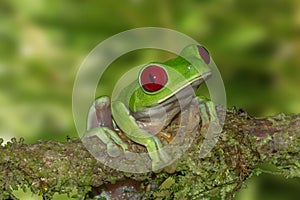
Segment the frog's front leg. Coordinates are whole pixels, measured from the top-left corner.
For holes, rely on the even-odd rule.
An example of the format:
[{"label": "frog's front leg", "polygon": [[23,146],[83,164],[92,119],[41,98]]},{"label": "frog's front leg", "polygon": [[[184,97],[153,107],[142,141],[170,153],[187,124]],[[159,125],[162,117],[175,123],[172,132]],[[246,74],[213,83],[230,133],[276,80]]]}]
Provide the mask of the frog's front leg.
[{"label": "frog's front leg", "polygon": [[218,139],[219,135],[222,130],[222,128],[217,113],[215,104],[211,101],[204,100],[204,99],[198,96],[197,97],[197,98],[199,105],[201,121],[202,124],[201,129],[201,133],[203,134],[204,138],[203,144],[201,147],[199,155],[200,158],[206,156],[216,143]]},{"label": "frog's front leg", "polygon": [[110,100],[106,95],[95,100],[89,111],[87,125],[87,131],[84,136],[85,137],[97,136],[102,142],[106,144],[107,148],[107,151],[110,156],[115,157],[121,154],[120,148],[120,146],[124,152],[128,149],[128,145],[120,139],[120,138],[113,130],[112,119],[111,115]]},{"label": "frog's front leg", "polygon": [[122,130],[126,135],[129,138],[135,142],[142,145],[146,147],[150,157],[152,161],[152,170],[158,170],[160,167],[162,162],[165,163],[163,164],[168,163],[170,159],[166,153],[162,148],[162,146],[161,142],[158,137],[155,136],[140,128],[136,122],[135,118],[132,116],[127,108],[123,103],[119,101],[114,101],[116,102],[112,102],[112,114],[116,123]]}]

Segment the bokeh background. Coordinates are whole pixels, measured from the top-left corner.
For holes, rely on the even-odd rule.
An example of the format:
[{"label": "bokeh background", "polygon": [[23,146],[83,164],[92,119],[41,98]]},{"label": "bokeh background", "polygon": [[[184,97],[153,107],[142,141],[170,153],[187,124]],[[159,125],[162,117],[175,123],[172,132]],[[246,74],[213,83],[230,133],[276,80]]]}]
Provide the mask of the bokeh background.
[{"label": "bokeh background", "polygon": [[[100,42],[113,35],[125,30],[139,27],[152,26],[170,28],[186,34],[198,41],[209,49],[222,75],[227,93],[228,107],[234,106],[244,109],[253,116],[275,115],[281,112],[290,113],[300,113],[300,0],[200,0],[188,0],[184,1],[174,0],[141,0],[105,1],[53,0],[49,1],[29,0],[0,0],[0,137],[7,140],[13,137],[24,137],[27,143],[33,143],[39,140],[48,140],[65,141],[67,137],[77,137],[72,115],[72,89],[77,70],[85,57]],[[300,196],[300,179],[285,180],[282,176],[264,175],[249,179],[248,188],[238,193],[237,200],[293,200]],[[102,89],[98,94],[108,94],[118,77],[116,73],[141,63],[165,60],[169,55],[156,51],[147,50],[140,52],[134,52],[123,56],[115,62],[102,81]],[[23,198],[35,198],[30,195],[17,192]],[[57,199],[66,199],[66,196],[62,197],[57,196]]]}]

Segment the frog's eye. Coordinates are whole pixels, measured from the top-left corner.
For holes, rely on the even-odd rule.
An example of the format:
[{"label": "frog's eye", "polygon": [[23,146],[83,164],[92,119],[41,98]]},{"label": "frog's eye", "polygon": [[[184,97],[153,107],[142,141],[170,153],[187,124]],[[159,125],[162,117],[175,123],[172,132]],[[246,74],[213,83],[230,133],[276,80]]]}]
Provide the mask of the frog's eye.
[{"label": "frog's eye", "polygon": [[209,64],[210,62],[210,56],[208,51],[205,47],[198,45],[197,48],[198,48],[198,52],[199,54],[206,64]]},{"label": "frog's eye", "polygon": [[142,71],[140,75],[140,79],[139,80],[140,84],[144,90],[150,92],[154,92],[158,91],[162,88],[164,87],[168,80],[167,74],[164,68],[161,67],[156,65],[150,65],[145,68]]}]

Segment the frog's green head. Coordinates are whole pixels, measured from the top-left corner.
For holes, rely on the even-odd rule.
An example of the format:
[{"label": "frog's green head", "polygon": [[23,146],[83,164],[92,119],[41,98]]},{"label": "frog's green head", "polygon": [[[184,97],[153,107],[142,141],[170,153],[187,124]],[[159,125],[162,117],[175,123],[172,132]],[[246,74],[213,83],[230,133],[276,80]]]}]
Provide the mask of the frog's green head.
[{"label": "frog's green head", "polygon": [[129,101],[129,106],[131,111],[135,112],[141,110],[146,107],[150,107],[158,104],[166,100],[188,86],[188,85],[197,86],[211,75],[211,71],[208,65],[211,60],[210,56],[208,52],[204,47],[197,45],[189,45],[182,50],[179,57],[169,60],[163,63],[155,62],[150,63],[143,67],[140,72],[139,77],[139,86],[133,93]]}]

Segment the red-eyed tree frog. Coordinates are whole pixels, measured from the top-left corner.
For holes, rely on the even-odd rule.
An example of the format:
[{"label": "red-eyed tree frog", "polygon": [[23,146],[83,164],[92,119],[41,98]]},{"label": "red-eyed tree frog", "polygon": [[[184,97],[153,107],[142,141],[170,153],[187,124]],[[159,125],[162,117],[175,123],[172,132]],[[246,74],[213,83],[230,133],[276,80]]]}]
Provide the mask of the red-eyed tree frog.
[{"label": "red-eyed tree frog", "polygon": [[158,170],[160,162],[168,162],[168,156],[162,148],[163,146],[159,138],[155,135],[156,130],[151,131],[151,127],[164,127],[168,126],[173,118],[180,112],[182,108],[190,104],[192,100],[197,99],[199,106],[200,114],[202,122],[202,126],[209,124],[211,120],[219,121],[216,113],[214,104],[210,101],[206,101],[190,92],[187,88],[190,86],[197,89],[200,84],[211,76],[211,70],[209,66],[211,59],[209,53],[203,46],[197,45],[189,45],[182,50],[179,56],[175,58],[162,63],[158,62],[152,62],[142,67],[139,73],[131,84],[122,90],[118,97],[110,102],[109,96],[102,96],[94,101],[89,111],[87,123],[87,131],[85,136],[97,136],[100,140],[106,144],[108,154],[113,157],[118,156],[123,151],[128,151],[128,144],[121,139],[118,134],[114,131],[115,127],[122,130],[129,139],[137,143],[146,147],[152,162],[152,170]]}]

